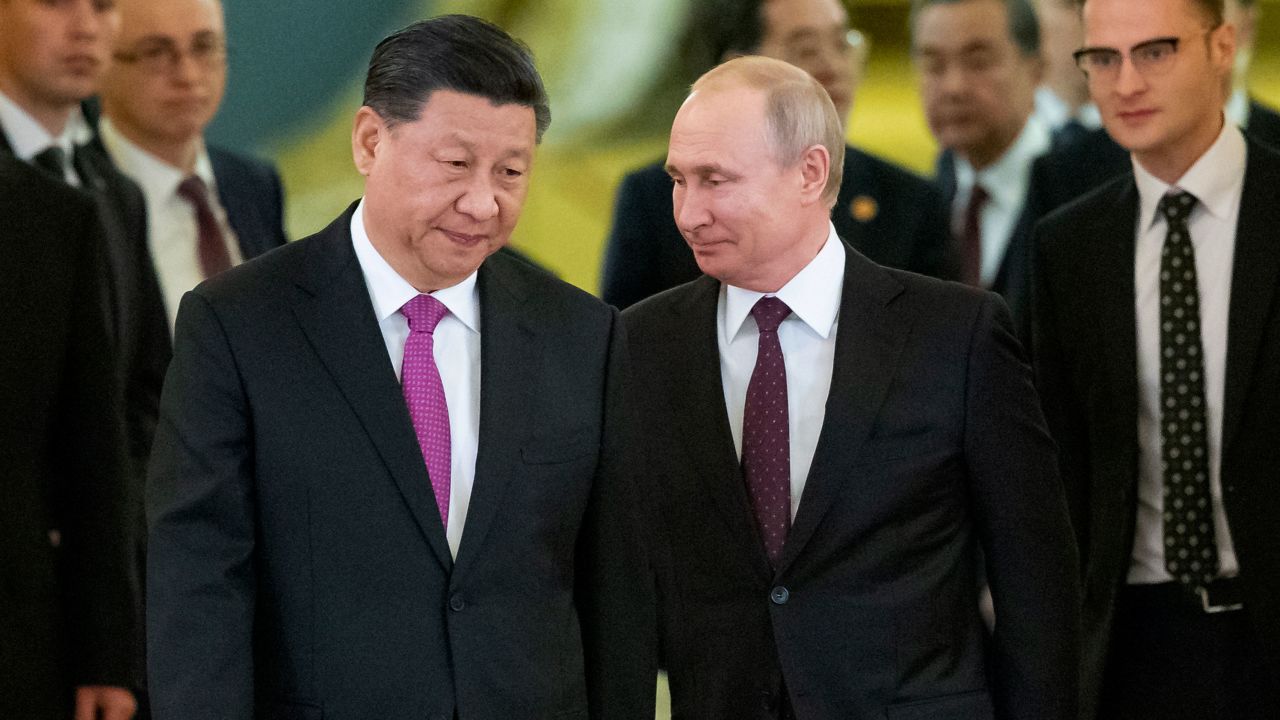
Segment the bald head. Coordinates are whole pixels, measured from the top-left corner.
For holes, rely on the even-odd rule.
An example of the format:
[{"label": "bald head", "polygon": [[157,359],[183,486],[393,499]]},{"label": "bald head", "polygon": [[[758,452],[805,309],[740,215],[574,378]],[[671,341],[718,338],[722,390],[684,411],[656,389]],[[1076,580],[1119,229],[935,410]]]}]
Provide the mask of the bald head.
[{"label": "bald head", "polygon": [[839,116],[829,95],[822,85],[806,72],[785,62],[760,56],[750,56],[733,59],[714,68],[693,83],[690,99],[743,88],[758,91],[763,95],[766,123],[766,137],[771,154],[779,165],[790,166],[800,162],[806,151],[815,145],[824,146],[829,154],[831,167],[823,198],[829,207],[834,205],[841,185],[844,153],[844,139]]}]

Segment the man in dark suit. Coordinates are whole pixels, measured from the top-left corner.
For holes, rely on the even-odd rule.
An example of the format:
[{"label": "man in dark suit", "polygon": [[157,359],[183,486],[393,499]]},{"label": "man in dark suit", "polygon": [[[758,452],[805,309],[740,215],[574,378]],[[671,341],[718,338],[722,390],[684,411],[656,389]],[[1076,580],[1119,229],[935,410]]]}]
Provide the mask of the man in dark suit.
[{"label": "man in dark suit", "polygon": [[209,275],[284,244],[282,188],[276,170],[264,162],[205,145],[203,132],[218,110],[226,85],[226,37],[223,8],[219,0],[122,0],[117,3],[122,18],[112,65],[104,79],[101,92],[103,116],[98,125],[103,144],[117,166],[142,188],[147,203],[150,251],[164,299],[164,309],[171,325],[181,296]]},{"label": "man in dark suit", "polygon": [[1078,54],[1110,135],[1132,152],[1133,171],[1047,217],[1037,228],[1036,364],[1043,405],[1055,437],[1082,562],[1084,583],[1082,677],[1083,718],[1259,720],[1280,717],[1280,535],[1275,532],[1280,495],[1274,472],[1280,461],[1280,247],[1274,240],[1280,216],[1280,157],[1225,120],[1222,106],[1234,52],[1234,28],[1223,20],[1222,0],[1089,0],[1084,4],[1085,46]]},{"label": "man in dark suit", "polygon": [[[905,169],[852,147],[845,147],[843,182],[831,216],[841,237],[878,264],[951,279],[956,274],[941,198],[929,182]],[[849,114],[865,47],[851,44],[847,12],[838,0],[726,0],[701,4],[696,25],[716,62],[739,55],[758,54],[787,61],[811,73],[829,92],[843,121]],[[699,276],[699,268],[672,219],[671,183],[661,161],[626,175],[619,188],[611,231],[606,243],[601,298],[621,308]]]},{"label": "man in dark suit", "polygon": [[153,710],[156,719],[257,718],[652,718],[653,668],[637,665],[655,640],[628,512],[634,501],[624,480],[619,405],[621,330],[615,309],[497,250],[510,237],[526,194],[534,149],[550,119],[544,88],[526,49],[499,29],[474,17],[446,16],[411,25],[377,45],[351,141],[357,169],[366,176],[365,196],[324,231],[206,281],[183,299],[149,483],[148,652]]},{"label": "man in dark suit", "polygon": [[[1129,172],[1131,168],[1129,152],[1114,141],[1104,128],[1095,128],[1055,144],[1052,150],[1037,161],[1033,170],[1029,206],[1033,208],[1033,223],[1057,208]],[[1232,79],[1232,89],[1225,106],[1226,118],[1244,129],[1250,138],[1274,149],[1280,149],[1280,114],[1247,93],[1247,81],[1256,33],[1259,10],[1254,0],[1226,0],[1224,4],[1225,19],[1237,28],[1237,47]]]},{"label": "man in dark suit", "polygon": [[0,680],[0,716],[28,720],[106,719],[129,720],[136,705],[129,688],[136,686],[137,577],[129,564],[124,534],[128,469],[119,386],[105,311],[107,303],[100,230],[93,204],[82,194],[15,159],[0,154],[0,196],[6,215],[0,226],[0,336],[0,408],[0,468],[5,498],[0,515]]},{"label": "man in dark suit", "polygon": [[[1052,447],[1007,309],[996,294],[878,266],[841,241],[828,217],[838,191],[842,137],[835,110],[820,85],[792,65],[750,56],[728,62],[700,79],[674,121],[667,167],[674,179],[675,218],[706,276],[629,308],[624,314],[634,380],[631,403],[640,415],[651,528],[657,528],[651,550],[661,595],[662,642],[676,719],[855,718],[1074,718],[1078,602],[1075,555]],[[993,635],[982,624],[976,594],[978,546],[985,551],[997,618]],[[769,127],[765,108],[784,108],[793,124]]]},{"label": "man in dark suit", "polygon": [[947,206],[960,257],[960,280],[998,292],[1008,304],[1020,337],[1025,343],[1030,337],[1029,308],[1031,269],[1030,221],[1027,200],[1033,161],[1049,149],[1052,136],[1043,119],[1034,114],[1034,94],[1042,76],[1039,25],[1031,0],[914,0],[911,13],[912,51],[918,70],[926,120],[942,151],[937,164],[936,180]]}]

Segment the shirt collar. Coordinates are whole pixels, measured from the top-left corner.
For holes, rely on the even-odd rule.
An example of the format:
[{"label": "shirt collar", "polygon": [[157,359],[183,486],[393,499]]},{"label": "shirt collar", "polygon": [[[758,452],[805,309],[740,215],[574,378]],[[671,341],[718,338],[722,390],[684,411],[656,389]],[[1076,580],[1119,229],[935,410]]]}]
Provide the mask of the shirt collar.
[{"label": "shirt collar", "polygon": [[1224,108],[1227,121],[1241,128],[1247,128],[1251,109],[1247,91],[1242,88],[1237,88],[1231,94]]},{"label": "shirt collar", "polygon": [[[159,201],[166,201],[175,196],[179,185],[187,177],[183,171],[145,150],[127,138],[114,126],[109,117],[103,117],[99,124],[99,132],[104,145],[116,166],[141,186],[147,197]],[[216,181],[206,147],[201,140],[197,153],[194,174],[203,181],[211,193],[216,191]]]},{"label": "shirt collar", "polygon": [[1204,209],[1217,219],[1228,219],[1243,182],[1247,151],[1245,140],[1239,128],[1229,122],[1224,122],[1224,126],[1217,139],[1180,179],[1172,185],[1167,184],[1147,171],[1136,159],[1132,161],[1135,180],[1139,192],[1142,229],[1149,229],[1156,221],[1160,199],[1172,190],[1181,190],[1193,194]]},{"label": "shirt collar", "polygon": [[78,105],[72,111],[62,132],[57,138],[53,136],[32,116],[4,93],[0,91],[0,127],[3,127],[15,157],[29,163],[35,155],[55,144],[70,158],[76,147],[92,141],[93,134]]},{"label": "shirt collar", "polygon": [[[370,294],[376,316],[379,323],[394,315],[410,300],[421,293],[395,271],[376,249],[369,238],[363,220],[363,198],[353,213],[350,229],[354,248]],[[479,332],[479,303],[476,271],[456,285],[436,291],[430,294],[444,304],[451,314],[472,332]]]},{"label": "shirt collar", "polygon": [[1024,202],[1032,164],[1035,159],[1049,150],[1051,145],[1051,135],[1043,120],[1033,113],[1029,116],[1017,138],[999,159],[982,170],[975,170],[966,158],[956,156],[956,172],[958,196],[970,194],[975,183],[981,183],[993,203],[1005,208],[1018,208]]},{"label": "shirt collar", "polygon": [[829,223],[829,232],[825,243],[817,255],[776,293],[761,293],[725,284],[725,332],[729,341],[735,338],[742,329],[748,316],[758,300],[767,295],[774,295],[783,301],[799,319],[824,340],[829,337],[837,320],[843,287],[846,254],[844,246],[837,234],[834,225]]}]

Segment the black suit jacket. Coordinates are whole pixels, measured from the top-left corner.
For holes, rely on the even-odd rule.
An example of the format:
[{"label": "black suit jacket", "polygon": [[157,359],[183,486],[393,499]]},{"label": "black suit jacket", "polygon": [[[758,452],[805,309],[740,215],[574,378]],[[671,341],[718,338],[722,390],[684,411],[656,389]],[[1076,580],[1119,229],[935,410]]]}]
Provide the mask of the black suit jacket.
[{"label": "black suit jacket", "polygon": [[90,199],[15,159],[0,155],[0,196],[6,213],[0,228],[0,403],[0,475],[5,500],[0,505],[0,686],[0,716],[36,720],[64,720],[72,715],[73,687],[80,685],[132,686],[136,682],[137,580],[129,564],[124,534],[128,469],[120,391],[106,312],[108,290],[100,268],[104,251],[94,207]]},{"label": "black suit jacket", "polygon": [[210,146],[208,152],[217,185],[219,200],[227,214],[227,218],[238,239],[242,257],[247,260],[286,243],[287,237],[284,228],[284,210],[282,185],[276,169],[266,162],[218,148]]},{"label": "black suit jacket", "polygon": [[[1139,197],[1131,172],[1046,218],[1037,229],[1038,262],[1035,354],[1039,387],[1050,426],[1060,446],[1060,458],[1084,573],[1082,701],[1086,718],[1093,718],[1110,640],[1116,593],[1125,581],[1132,551],[1136,509],[1139,439],[1137,435],[1138,390],[1134,296],[1134,249]],[[1273,676],[1280,676],[1280,533],[1276,533],[1276,518],[1280,513],[1280,484],[1275,481],[1280,462],[1280,248],[1275,229],[1280,226],[1280,157],[1250,140],[1236,242],[1229,315],[1221,473],[1225,506],[1245,590],[1245,604],[1267,657],[1274,663]]]},{"label": "black suit jacket", "polygon": [[[1030,308],[1032,265],[1031,233],[1036,217],[1036,211],[1032,198],[1034,183],[1034,172],[1024,206],[1014,226],[997,275],[989,289],[1001,295],[1009,308],[1018,337],[1025,344],[1029,344],[1031,331]],[[938,157],[935,179],[949,212],[954,203],[957,190],[954,152],[947,150]]]},{"label": "black suit jacket", "polygon": [[148,486],[149,521],[148,651],[153,713],[156,720],[216,718],[576,718],[597,717],[653,717],[652,668],[627,670],[652,640],[652,612],[616,614],[644,597],[627,510],[633,502],[624,482],[617,386],[622,339],[615,309],[503,253],[488,257],[478,274],[482,333],[480,436],[475,481],[458,558],[452,559],[418,443],[351,244],[350,210],[325,230],[215,277],[185,296]]},{"label": "black suit jacket", "polygon": [[[957,269],[941,197],[928,181],[904,169],[852,147],[846,147],[843,182],[831,217],[839,235],[876,263],[937,277],[954,279]],[[702,273],[675,223],[673,213],[672,183],[661,162],[630,173],[623,180],[617,195],[612,228],[606,243],[601,296],[605,301],[623,309],[654,294],[697,278]]]},{"label": "black suit jacket", "polygon": [[[1075,555],[1051,442],[1004,305],[994,294],[877,266],[848,248],[831,386],[817,449],[778,572],[771,570],[750,508],[725,409],[716,336],[719,282],[707,276],[641,303],[624,312],[635,379],[631,402],[638,410],[647,454],[643,496],[652,498],[653,554],[662,600],[662,638],[675,718],[740,720],[775,717],[784,685],[798,720],[837,718],[1074,718],[1078,602]],[[984,549],[998,619],[994,636],[988,636],[978,610],[977,548]]]},{"label": "black suit jacket", "polygon": [[[158,413],[160,391],[170,353],[168,328],[147,244],[145,203],[140,189],[116,169],[99,141],[77,149],[73,163],[86,191],[96,202],[106,248],[105,258],[111,301],[108,307],[114,349],[125,390],[128,446],[136,465],[145,465]],[[0,127],[0,154],[12,156],[11,146]]]}]

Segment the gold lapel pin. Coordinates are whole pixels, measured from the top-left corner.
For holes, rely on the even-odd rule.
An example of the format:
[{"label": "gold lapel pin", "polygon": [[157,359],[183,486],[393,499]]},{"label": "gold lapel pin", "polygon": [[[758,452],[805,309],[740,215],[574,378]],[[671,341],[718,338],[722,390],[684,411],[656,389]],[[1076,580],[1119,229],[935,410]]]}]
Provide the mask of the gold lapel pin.
[{"label": "gold lapel pin", "polygon": [[878,204],[874,198],[866,195],[858,195],[850,204],[850,212],[853,218],[860,222],[865,223],[872,221],[878,214]]}]

